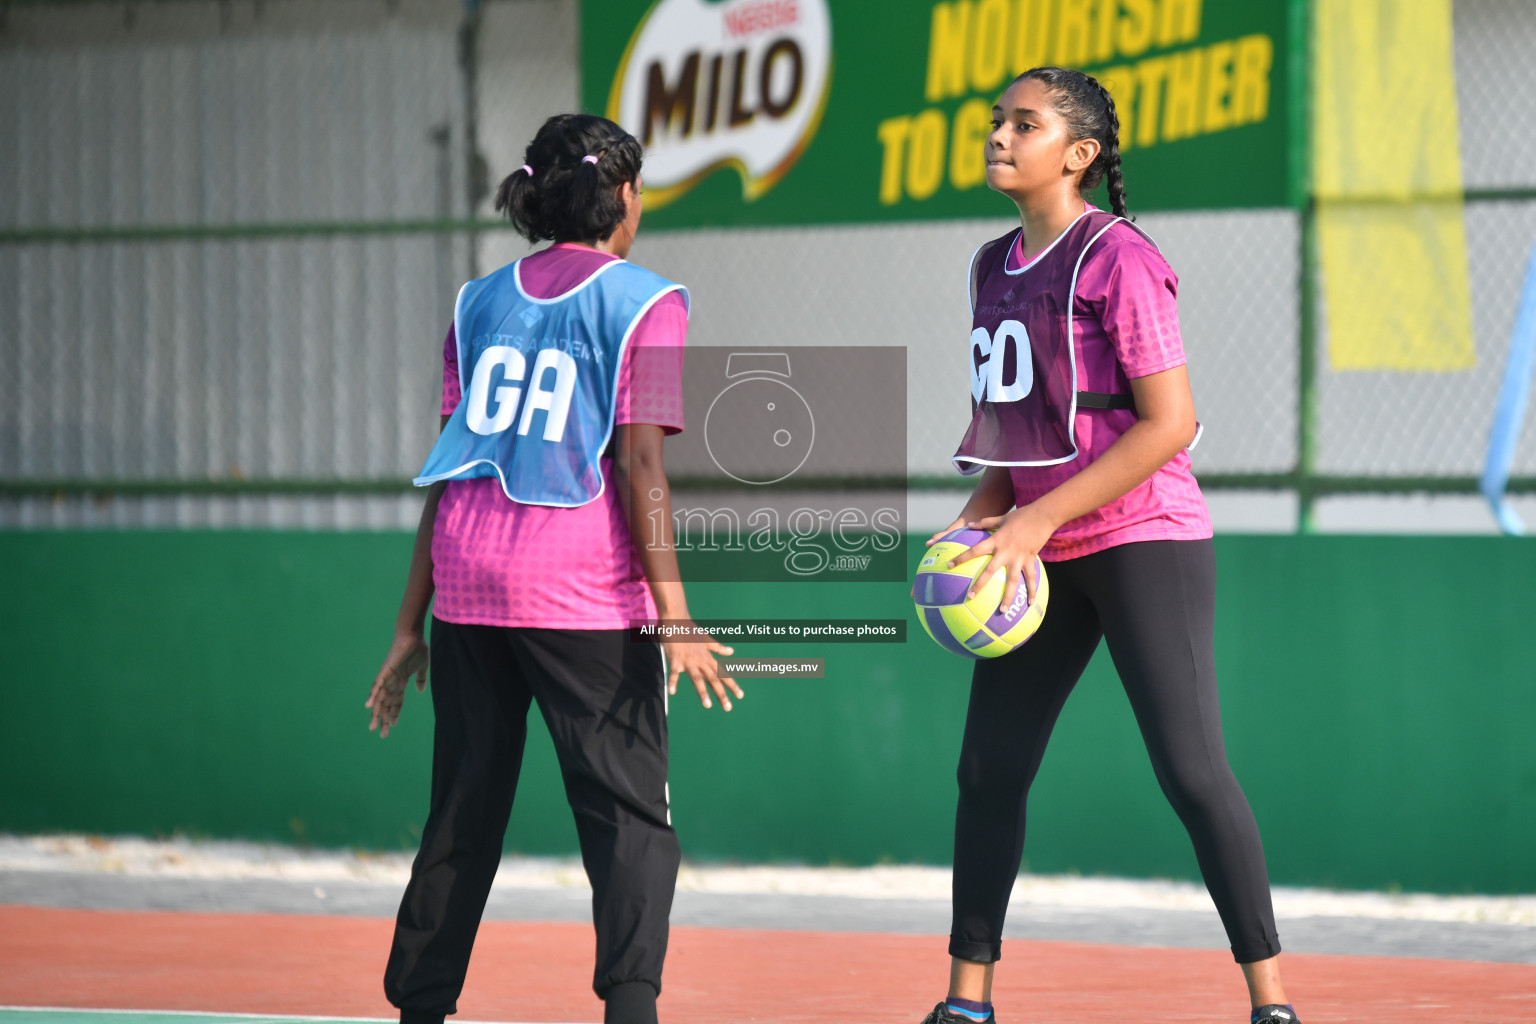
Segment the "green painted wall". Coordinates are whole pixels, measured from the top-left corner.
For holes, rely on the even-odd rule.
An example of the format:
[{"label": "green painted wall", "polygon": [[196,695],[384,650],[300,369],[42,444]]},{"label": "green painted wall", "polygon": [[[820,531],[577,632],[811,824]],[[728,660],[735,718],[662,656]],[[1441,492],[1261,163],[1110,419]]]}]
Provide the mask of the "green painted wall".
[{"label": "green painted wall", "polygon": [[[367,732],[363,700],[387,641],[411,540],[403,534],[0,532],[0,622],[4,622],[4,706],[0,716],[0,829],[231,836],[377,848],[410,848],[425,812],[431,725],[430,701],[411,691],[400,729],[386,742]],[[1218,540],[1221,577],[1217,651],[1230,756],[1256,810],[1276,883],[1455,892],[1536,892],[1536,628],[1536,542],[1493,538],[1231,537]],[[948,861],[954,797],[953,771],[966,699],[967,667],[926,640],[914,623],[907,645],[738,645],[742,654],[825,656],[826,680],[754,681],[734,713],[704,712],[691,697],[673,702],[673,818],[693,858],[825,862]],[[1197,878],[1187,839],[1158,792],[1123,695],[1102,652],[1067,706],[1033,795],[1026,866],[1037,871]],[[692,605],[717,616],[894,616],[909,612],[899,586],[710,584],[691,587]],[[507,847],[528,853],[568,853],[576,847],[547,738],[537,725]]]}]

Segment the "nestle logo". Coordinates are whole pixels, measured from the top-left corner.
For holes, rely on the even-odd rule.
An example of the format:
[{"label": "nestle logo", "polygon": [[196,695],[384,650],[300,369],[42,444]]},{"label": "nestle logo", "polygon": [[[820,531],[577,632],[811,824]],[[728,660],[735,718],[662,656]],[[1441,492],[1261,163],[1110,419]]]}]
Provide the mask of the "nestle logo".
[{"label": "nestle logo", "polygon": [[797,0],[759,0],[725,11],[723,15],[728,35],[733,38],[794,24],[798,21]]}]

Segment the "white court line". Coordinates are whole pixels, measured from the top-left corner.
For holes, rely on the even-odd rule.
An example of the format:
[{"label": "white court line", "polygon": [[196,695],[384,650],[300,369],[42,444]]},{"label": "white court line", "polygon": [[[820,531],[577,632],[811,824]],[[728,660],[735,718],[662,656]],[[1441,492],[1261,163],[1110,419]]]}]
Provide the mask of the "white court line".
[{"label": "white court line", "polygon": [[315,1015],[230,1013],[213,1011],[131,1009],[88,1007],[23,1006],[0,1005],[0,1012],[36,1012],[172,1016],[208,1017],[243,1020],[288,1020],[342,1022],[382,1022],[388,1024],[395,1018],[321,1016]]},{"label": "white court line", "polygon": [[[70,1013],[203,1017],[233,1020],[283,1020],[325,1022],[364,1022],[368,1024],[393,1024],[396,1018],[327,1016],[319,1015],[229,1013],[212,1011],[130,1009],[87,1007],[65,1007],[0,1005],[0,1013],[16,1012]],[[459,1021],[455,1018],[457,1024],[522,1024],[522,1022],[498,1022],[467,1020]]]}]

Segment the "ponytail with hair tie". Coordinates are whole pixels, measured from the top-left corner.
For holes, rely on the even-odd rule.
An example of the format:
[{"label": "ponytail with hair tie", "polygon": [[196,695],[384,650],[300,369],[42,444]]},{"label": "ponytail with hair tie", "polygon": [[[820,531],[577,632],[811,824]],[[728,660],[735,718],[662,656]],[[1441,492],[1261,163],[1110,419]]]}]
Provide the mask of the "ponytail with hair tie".
[{"label": "ponytail with hair tie", "polygon": [[637,187],[643,153],[637,140],[616,123],[596,115],[568,114],[552,116],[542,125],[525,152],[525,163],[501,182],[495,196],[495,209],[506,214],[517,231],[533,243],[545,240],[591,243],[608,239],[625,218],[626,208],[618,193],[626,182]]}]

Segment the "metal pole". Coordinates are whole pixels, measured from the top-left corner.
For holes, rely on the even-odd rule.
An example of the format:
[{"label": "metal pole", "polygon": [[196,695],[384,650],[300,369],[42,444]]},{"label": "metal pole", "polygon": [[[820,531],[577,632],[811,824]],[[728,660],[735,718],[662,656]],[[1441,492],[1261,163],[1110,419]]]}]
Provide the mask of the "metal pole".
[{"label": "metal pole", "polygon": [[466,234],[468,279],[478,278],[478,230],[474,223],[478,206],[489,190],[487,164],[478,147],[478,36],[481,12],[479,0],[465,0],[465,11],[459,34],[459,62],[461,74],[464,127],[465,195],[465,218],[471,225]]},{"label": "metal pole", "polygon": [[[433,126],[429,133],[429,139],[436,151],[437,196],[435,210],[436,217],[445,224],[452,221],[452,180],[451,129],[449,123],[444,122]],[[435,242],[436,282],[436,302],[448,304],[456,290],[455,273],[452,268],[453,258],[453,232],[446,228],[436,234]]]},{"label": "metal pole", "polygon": [[1290,171],[1293,205],[1299,210],[1298,303],[1297,453],[1294,477],[1298,505],[1297,533],[1313,533],[1316,466],[1317,350],[1316,324],[1318,274],[1317,251],[1317,202],[1312,190],[1311,161],[1311,0],[1291,0],[1291,100],[1293,108]]},{"label": "metal pole", "polygon": [[1316,233],[1316,202],[1310,196],[1302,211],[1300,238],[1298,401],[1296,489],[1298,501],[1297,533],[1314,533],[1314,512],[1316,465],[1317,360],[1316,317],[1317,264]]}]

